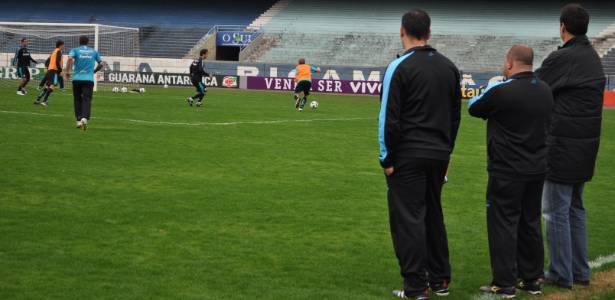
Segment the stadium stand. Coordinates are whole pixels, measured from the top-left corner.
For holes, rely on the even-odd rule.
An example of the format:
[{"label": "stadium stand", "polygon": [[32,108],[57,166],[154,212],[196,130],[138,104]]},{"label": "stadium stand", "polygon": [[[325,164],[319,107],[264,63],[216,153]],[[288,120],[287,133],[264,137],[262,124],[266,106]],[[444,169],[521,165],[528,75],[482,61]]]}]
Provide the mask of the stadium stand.
[{"label": "stadium stand", "polygon": [[[489,3],[474,1],[466,1],[461,5],[457,2],[427,2],[409,1],[402,3],[369,1],[355,2],[327,1],[323,0],[307,1],[296,0],[272,17],[261,29],[263,34],[239,56],[246,62],[269,63],[294,63],[298,57],[304,57],[312,62],[327,65],[384,66],[401,50],[398,34],[401,13],[415,7],[422,7],[431,13],[433,35],[431,44],[455,61],[463,71],[499,71],[503,54],[513,43],[526,43],[535,48],[538,63],[560,44],[557,26],[561,2],[534,2],[520,8],[518,2]],[[615,7],[595,2],[584,3],[592,15],[589,37],[594,37],[612,23]]]},{"label": "stadium stand", "polygon": [[594,40],[594,45],[597,52],[602,57],[604,68],[605,73],[609,75],[615,75],[615,23],[613,23],[600,33]]},{"label": "stadium stand", "polygon": [[603,60],[604,70],[606,74],[615,76],[615,48],[612,48],[603,58]]}]

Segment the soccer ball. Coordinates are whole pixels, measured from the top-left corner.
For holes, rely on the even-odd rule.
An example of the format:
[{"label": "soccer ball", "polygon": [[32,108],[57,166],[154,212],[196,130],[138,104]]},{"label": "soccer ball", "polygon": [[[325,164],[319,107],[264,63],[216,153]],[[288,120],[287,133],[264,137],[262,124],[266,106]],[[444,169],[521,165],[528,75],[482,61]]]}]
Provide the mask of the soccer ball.
[{"label": "soccer ball", "polygon": [[318,108],[319,104],[317,101],[313,101],[310,103],[310,107],[315,110],[316,109]]},{"label": "soccer ball", "polygon": [[139,88],[139,92],[141,93],[145,93],[145,88],[141,87],[143,88]]},{"label": "soccer ball", "polygon": [[169,87],[168,84],[164,84],[164,87],[165,89]]},{"label": "soccer ball", "polygon": [[122,93],[127,93],[128,91],[129,90],[125,87],[122,87],[121,90]]},{"label": "soccer ball", "polygon": [[112,92],[117,93],[120,91],[119,87],[113,87]]}]

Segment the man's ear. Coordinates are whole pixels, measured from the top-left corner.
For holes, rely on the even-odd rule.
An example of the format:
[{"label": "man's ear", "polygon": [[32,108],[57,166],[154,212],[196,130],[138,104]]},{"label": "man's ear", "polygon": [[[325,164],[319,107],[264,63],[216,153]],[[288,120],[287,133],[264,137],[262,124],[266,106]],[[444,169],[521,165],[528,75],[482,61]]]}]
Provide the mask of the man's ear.
[{"label": "man's ear", "polygon": [[403,26],[401,26],[400,29],[400,37],[404,37],[406,34],[405,30]]}]

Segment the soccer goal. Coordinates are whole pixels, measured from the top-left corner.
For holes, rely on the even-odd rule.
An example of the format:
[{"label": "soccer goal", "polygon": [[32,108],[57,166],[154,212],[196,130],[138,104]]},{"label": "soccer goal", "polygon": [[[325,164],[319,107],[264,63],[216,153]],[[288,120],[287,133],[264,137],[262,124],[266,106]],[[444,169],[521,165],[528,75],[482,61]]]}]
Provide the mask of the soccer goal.
[{"label": "soccer goal", "polygon": [[[33,91],[44,77],[46,71],[44,63],[54,49],[57,40],[63,40],[65,44],[64,54],[66,63],[66,57],[71,49],[79,46],[79,37],[84,35],[90,38],[90,47],[95,48],[101,55],[105,64],[103,70],[96,75],[96,90],[111,90],[111,85],[105,83],[105,71],[113,71],[136,72],[138,67],[137,61],[140,51],[139,32],[138,28],[121,27],[97,24],[47,23],[10,22],[0,22],[0,85],[16,85],[19,80],[16,66],[13,65],[16,52],[20,47],[20,42],[23,37],[29,40],[29,51],[38,64],[30,66],[32,80],[27,89]],[[70,88],[70,82],[65,82],[66,88]],[[132,90],[139,86],[127,86]]]}]

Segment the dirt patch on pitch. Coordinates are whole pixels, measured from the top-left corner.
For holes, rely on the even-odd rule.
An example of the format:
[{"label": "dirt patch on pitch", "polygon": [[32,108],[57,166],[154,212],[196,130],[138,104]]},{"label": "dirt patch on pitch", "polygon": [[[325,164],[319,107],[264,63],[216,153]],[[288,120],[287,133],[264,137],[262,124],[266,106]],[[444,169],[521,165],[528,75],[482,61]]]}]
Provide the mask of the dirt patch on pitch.
[{"label": "dirt patch on pitch", "polygon": [[589,286],[587,287],[575,285],[573,290],[566,292],[562,292],[546,295],[540,299],[543,300],[567,300],[588,299],[594,296],[604,295],[615,291],[615,269],[604,272],[595,273]]}]

